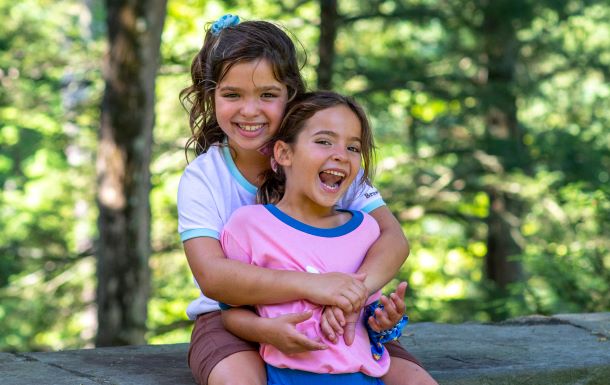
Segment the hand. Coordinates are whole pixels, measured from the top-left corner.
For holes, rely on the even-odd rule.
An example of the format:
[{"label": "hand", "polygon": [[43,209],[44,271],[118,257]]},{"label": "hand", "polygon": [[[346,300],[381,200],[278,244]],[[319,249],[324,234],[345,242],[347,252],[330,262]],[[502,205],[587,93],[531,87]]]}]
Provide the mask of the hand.
[{"label": "hand", "polygon": [[335,344],[342,335],[345,343],[345,344],[349,346],[353,343],[355,336],[355,329],[360,317],[360,311],[350,313],[345,315],[341,309],[337,307],[331,306],[325,308],[320,323],[320,327],[324,336]]},{"label": "hand", "polygon": [[327,273],[323,274],[312,274],[313,284],[311,282],[307,285],[309,289],[307,299],[317,304],[329,306],[337,306],[346,314],[358,311],[363,307],[369,295],[368,290],[363,282],[367,275],[363,273],[351,275],[342,273]]},{"label": "hand", "polygon": [[307,312],[286,314],[275,318],[270,318],[266,319],[269,324],[266,342],[272,345],[287,355],[309,351],[323,350],[329,347],[319,341],[313,340],[301,333],[296,329],[296,325],[311,318],[313,311],[307,311]]},{"label": "hand", "polygon": [[400,320],[404,314],[406,307],[404,300],[407,286],[407,282],[401,282],[397,287],[395,292],[390,294],[390,298],[382,295],[380,299],[381,304],[383,304],[384,309],[377,308],[375,311],[374,316],[369,317],[367,321],[369,326],[376,332],[381,332],[393,328]]}]

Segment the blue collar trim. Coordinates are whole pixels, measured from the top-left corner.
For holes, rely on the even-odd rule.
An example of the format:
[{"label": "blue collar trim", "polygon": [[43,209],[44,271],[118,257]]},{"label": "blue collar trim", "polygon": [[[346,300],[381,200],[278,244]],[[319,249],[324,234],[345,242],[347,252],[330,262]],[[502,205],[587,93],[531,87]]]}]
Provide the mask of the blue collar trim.
[{"label": "blue collar trim", "polygon": [[364,218],[362,212],[349,210],[338,210],[341,211],[352,213],[351,219],[344,224],[334,228],[320,228],[308,225],[284,213],[274,205],[268,204],[263,206],[274,216],[285,224],[298,230],[312,235],[322,237],[337,237],[345,235],[356,229],[362,222]]},{"label": "blue collar trim", "polygon": [[222,147],[222,151],[225,162],[227,164],[230,173],[243,188],[250,193],[256,195],[257,191],[257,187],[250,183],[241,173],[234,162],[232,158],[228,144],[227,144],[225,140]]}]

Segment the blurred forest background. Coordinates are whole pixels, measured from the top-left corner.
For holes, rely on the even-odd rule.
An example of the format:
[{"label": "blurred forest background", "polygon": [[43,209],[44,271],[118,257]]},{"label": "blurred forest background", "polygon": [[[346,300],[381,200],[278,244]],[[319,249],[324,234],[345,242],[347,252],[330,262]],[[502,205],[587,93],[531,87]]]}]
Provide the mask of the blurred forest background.
[{"label": "blurred forest background", "polygon": [[[355,96],[369,111],[379,148],[375,182],[411,241],[412,253],[388,291],[401,279],[409,281],[408,312],[413,322],[495,321],[533,313],[610,311],[610,3],[606,0],[284,0],[234,0],[134,1],[134,18],[121,11],[122,1],[70,0],[0,0],[0,269],[0,351],[56,350],[122,343],[187,343],[191,325],[184,314],[187,303],[197,296],[177,232],[175,199],[178,180],[186,162],[183,146],[189,134],[186,114],[178,101],[178,92],[188,84],[191,59],[201,46],[206,24],[229,11],[246,19],[266,19],[282,23],[297,37],[307,57],[303,70],[310,88],[330,88]],[[129,71],[117,74],[116,54],[129,55],[131,49],[139,50]],[[105,179],[113,167],[119,170],[123,191],[118,199]],[[134,30],[133,39],[118,47],[121,23]],[[131,328],[121,338],[96,336],[99,319],[106,333]],[[111,88],[118,77],[126,81],[124,89]],[[160,47],[160,63],[156,64],[155,44]],[[129,148],[117,157],[112,150]]]}]

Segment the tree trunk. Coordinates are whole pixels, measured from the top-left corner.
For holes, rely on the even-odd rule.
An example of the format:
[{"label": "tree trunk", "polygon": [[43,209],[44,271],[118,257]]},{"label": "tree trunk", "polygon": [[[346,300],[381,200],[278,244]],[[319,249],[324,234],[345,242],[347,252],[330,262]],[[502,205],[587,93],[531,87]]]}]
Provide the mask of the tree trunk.
[{"label": "tree trunk", "polygon": [[160,58],[160,43],[166,11],[166,0],[106,0],[109,51],[105,60],[104,77],[106,82],[102,105],[97,166],[99,229],[97,278],[98,330],[96,340],[98,346],[141,344],[145,342],[147,308],[150,288],[150,273],[148,262],[150,251],[150,214],[149,195],[151,187],[149,166],[151,158],[152,134],[155,117],[155,80]]},{"label": "tree trunk", "polygon": [[[482,98],[484,104],[487,129],[484,149],[488,154],[496,157],[501,165],[504,174],[516,169],[524,169],[526,163],[521,129],[517,120],[516,98],[514,94],[514,74],[518,53],[518,43],[511,18],[503,16],[497,4],[491,3],[484,8],[485,16],[482,33],[484,41],[484,59],[487,63],[488,77],[483,89]],[[522,212],[521,204],[504,190],[493,187],[487,190],[490,208],[487,220],[488,227],[486,265],[486,276],[501,289],[506,289],[507,285],[519,281],[522,275],[521,264],[513,258],[522,252],[518,241],[520,228],[520,220]]]},{"label": "tree trunk", "polygon": [[337,0],[320,0],[320,27],[319,50],[319,62],[317,67],[318,89],[325,90],[332,90],[332,85],[333,64],[335,53],[335,42],[336,38],[338,21]]}]

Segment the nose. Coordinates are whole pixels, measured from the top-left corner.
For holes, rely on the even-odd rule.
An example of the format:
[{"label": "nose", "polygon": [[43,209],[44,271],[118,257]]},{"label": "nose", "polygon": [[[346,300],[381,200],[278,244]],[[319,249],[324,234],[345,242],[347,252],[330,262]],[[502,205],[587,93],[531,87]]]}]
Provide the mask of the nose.
[{"label": "nose", "polygon": [[337,146],[336,145],[335,150],[333,153],[333,160],[340,162],[346,161],[348,158],[347,153],[347,149],[342,146]]},{"label": "nose", "polygon": [[250,117],[257,116],[259,112],[259,107],[258,102],[259,101],[252,98],[246,98],[241,106],[240,111],[241,114],[245,117]]}]

